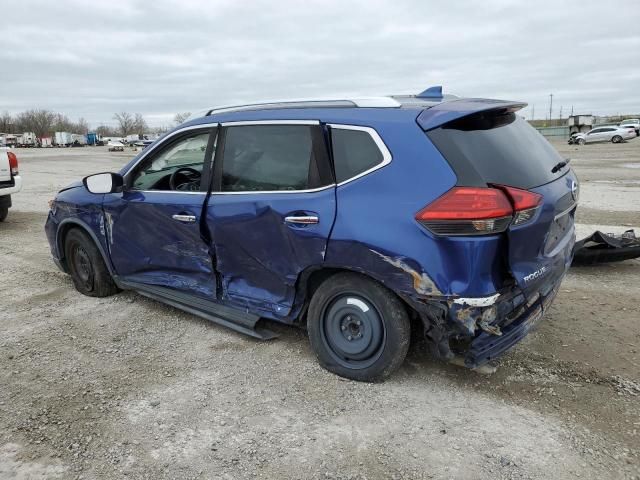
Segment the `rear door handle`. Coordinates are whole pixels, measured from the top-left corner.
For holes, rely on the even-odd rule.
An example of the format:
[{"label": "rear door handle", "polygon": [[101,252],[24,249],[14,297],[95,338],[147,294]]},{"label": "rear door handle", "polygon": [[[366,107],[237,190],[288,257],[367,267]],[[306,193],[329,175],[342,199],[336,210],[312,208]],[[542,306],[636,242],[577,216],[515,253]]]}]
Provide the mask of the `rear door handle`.
[{"label": "rear door handle", "polygon": [[284,218],[285,223],[292,224],[301,224],[305,225],[314,224],[319,224],[319,217],[314,215],[301,215],[299,216],[288,216]]},{"label": "rear door handle", "polygon": [[196,221],[196,216],[194,215],[182,214],[175,214],[171,216],[174,220],[185,223],[195,223]]}]

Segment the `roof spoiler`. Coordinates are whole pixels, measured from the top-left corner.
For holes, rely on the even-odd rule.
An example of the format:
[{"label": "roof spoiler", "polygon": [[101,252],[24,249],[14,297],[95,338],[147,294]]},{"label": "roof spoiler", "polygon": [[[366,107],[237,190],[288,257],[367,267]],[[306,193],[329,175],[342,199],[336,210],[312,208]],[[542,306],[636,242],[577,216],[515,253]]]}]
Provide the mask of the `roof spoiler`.
[{"label": "roof spoiler", "polygon": [[427,131],[442,126],[442,125],[466,116],[481,112],[485,112],[495,110],[501,110],[511,112],[515,112],[528,105],[526,103],[502,100],[466,98],[466,99],[453,100],[441,103],[426,109],[418,116],[417,122],[423,130]]}]

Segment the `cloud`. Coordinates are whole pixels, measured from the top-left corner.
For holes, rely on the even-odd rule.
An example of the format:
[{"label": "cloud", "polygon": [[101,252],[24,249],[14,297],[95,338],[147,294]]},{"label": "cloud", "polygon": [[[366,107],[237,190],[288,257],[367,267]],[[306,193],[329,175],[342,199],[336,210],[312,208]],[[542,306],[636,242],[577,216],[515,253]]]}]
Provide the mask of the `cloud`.
[{"label": "cloud", "polygon": [[549,93],[554,93],[554,107],[598,114],[640,112],[640,10],[590,1],[564,7],[559,2],[459,1],[251,1],[98,1],[62,0],[42,2],[24,0],[12,8],[9,31],[0,42],[0,110],[18,111],[34,107],[48,108],[87,119],[94,125],[112,122],[113,111],[141,112],[153,123],[169,122],[174,112],[200,110],[210,106],[263,99],[343,95],[377,95],[418,92],[430,85],[443,84],[446,91],[463,95],[523,100],[535,107],[537,118],[548,110]]}]

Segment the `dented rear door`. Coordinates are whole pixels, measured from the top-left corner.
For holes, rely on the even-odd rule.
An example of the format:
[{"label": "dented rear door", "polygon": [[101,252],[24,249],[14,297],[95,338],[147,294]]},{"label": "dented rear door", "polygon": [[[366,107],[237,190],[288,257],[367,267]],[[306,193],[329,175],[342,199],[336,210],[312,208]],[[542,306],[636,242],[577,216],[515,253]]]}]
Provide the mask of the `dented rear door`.
[{"label": "dented rear door", "polygon": [[216,269],[219,281],[218,295],[220,299],[252,310],[273,318],[285,317],[292,307],[298,275],[305,269],[322,264],[336,209],[335,191],[322,129],[318,121],[237,123],[223,124],[221,139],[214,163],[214,191],[208,201],[206,217],[215,254]]}]

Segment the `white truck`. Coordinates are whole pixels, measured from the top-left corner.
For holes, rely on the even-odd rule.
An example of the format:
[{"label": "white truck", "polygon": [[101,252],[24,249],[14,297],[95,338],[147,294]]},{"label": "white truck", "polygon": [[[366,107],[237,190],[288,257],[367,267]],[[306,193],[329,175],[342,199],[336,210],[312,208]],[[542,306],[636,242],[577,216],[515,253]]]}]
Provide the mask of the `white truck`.
[{"label": "white truck", "polygon": [[11,195],[20,191],[22,187],[22,180],[19,174],[18,164],[18,160],[15,154],[6,148],[0,148],[0,222],[4,221],[8,214],[8,209],[12,206],[11,199]]},{"label": "white truck", "polygon": [[54,137],[55,143],[58,147],[63,147],[70,146],[73,142],[72,138],[72,134],[68,132],[55,132],[55,133]]},{"label": "white truck", "polygon": [[20,146],[25,147],[35,147],[37,143],[37,138],[35,133],[33,132],[24,132],[21,137],[20,144]]}]

